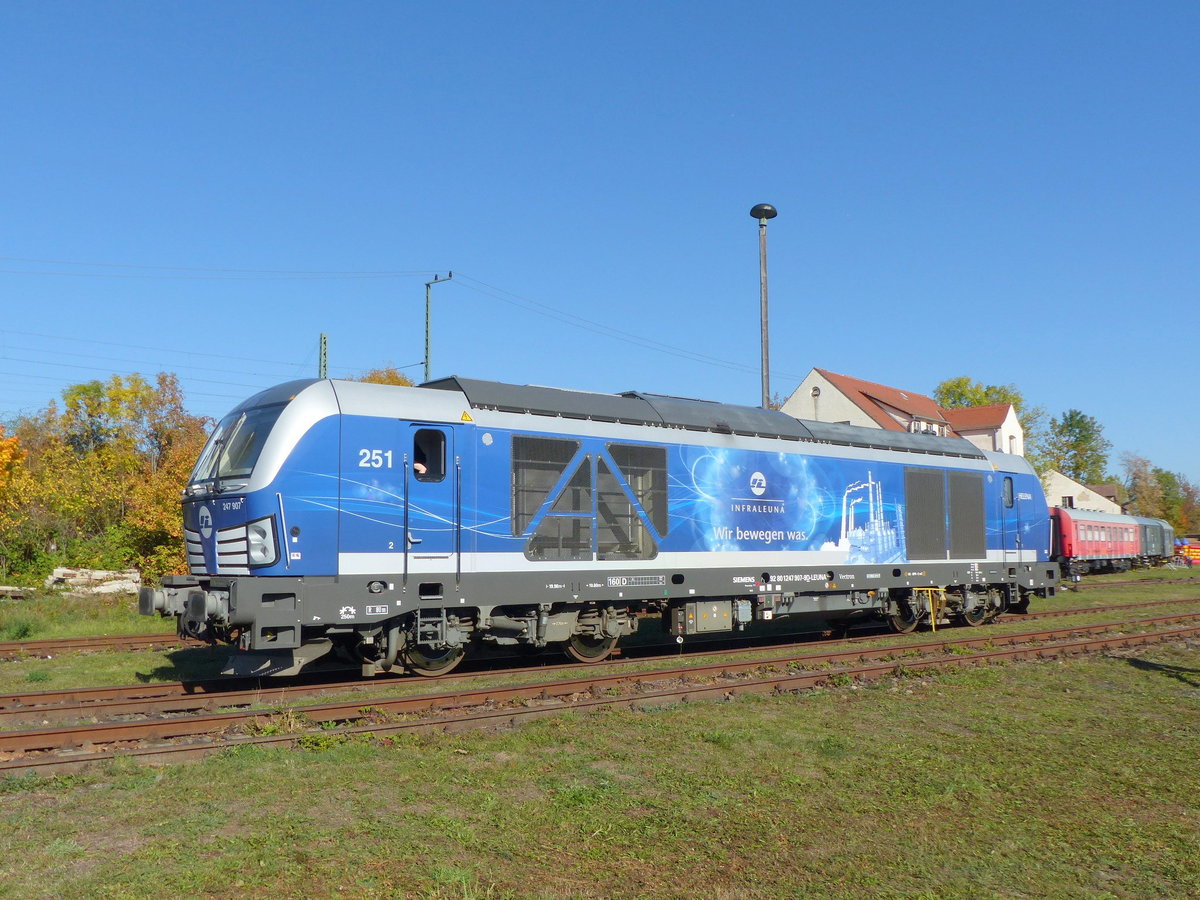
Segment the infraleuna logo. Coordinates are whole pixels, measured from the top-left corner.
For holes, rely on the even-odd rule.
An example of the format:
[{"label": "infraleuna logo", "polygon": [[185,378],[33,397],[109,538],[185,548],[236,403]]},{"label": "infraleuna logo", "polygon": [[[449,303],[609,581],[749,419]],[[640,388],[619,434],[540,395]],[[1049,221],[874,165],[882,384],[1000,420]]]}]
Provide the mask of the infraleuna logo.
[{"label": "infraleuna logo", "polygon": [[750,490],[756,497],[760,497],[766,492],[767,484],[765,477],[762,473],[756,471],[750,477]]},{"label": "infraleuna logo", "polygon": [[197,521],[203,538],[207,538],[211,537],[213,524],[210,512],[206,506],[202,506],[198,511],[197,516]]}]

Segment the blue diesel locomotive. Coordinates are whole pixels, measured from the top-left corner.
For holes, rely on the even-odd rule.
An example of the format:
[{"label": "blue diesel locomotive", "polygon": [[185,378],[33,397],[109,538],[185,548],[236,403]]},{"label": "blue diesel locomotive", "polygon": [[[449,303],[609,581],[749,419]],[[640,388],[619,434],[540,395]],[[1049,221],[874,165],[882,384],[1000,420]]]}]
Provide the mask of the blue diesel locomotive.
[{"label": "blue diesel locomotive", "polygon": [[290,674],[333,649],[360,662],[366,675],[395,668],[428,675],[448,671],[475,648],[490,646],[530,652],[557,647],[582,662],[602,659],[649,614],[680,639],[792,616],[800,629],[881,619],[906,632],[926,619],[976,624],[1053,592],[1060,573],[1050,558],[1050,519],[1038,477],[1022,458],[980,450],[965,440],[798,420],[778,411],[634,392],[612,395],[450,378],[412,388],[332,380],[292,381],[250,397],[220,422],[199,458],[182,501],[190,575],[169,577],[139,595],[140,612],[177,617],[180,634],[236,646],[228,673]]}]

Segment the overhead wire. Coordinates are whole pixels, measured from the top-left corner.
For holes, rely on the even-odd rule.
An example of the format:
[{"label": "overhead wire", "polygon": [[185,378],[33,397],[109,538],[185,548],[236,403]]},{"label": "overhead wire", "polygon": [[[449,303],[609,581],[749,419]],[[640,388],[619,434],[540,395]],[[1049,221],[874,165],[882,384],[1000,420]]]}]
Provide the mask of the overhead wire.
[{"label": "overhead wire", "polygon": [[[32,360],[19,357],[10,356],[0,353],[0,360],[8,360],[16,362],[25,362],[54,367],[78,369],[90,371],[103,370],[103,367],[60,362],[54,362],[39,360]],[[188,375],[188,380],[234,387],[250,388],[257,387],[256,385],[235,382],[221,381]],[[272,377],[265,374],[261,377]]]},{"label": "overhead wire", "polygon": [[[741,371],[754,373],[759,371],[758,367],[719,358],[678,347],[618,329],[556,308],[536,300],[513,293],[456,270],[455,280],[462,279],[482,286],[477,288],[470,284],[461,285],[493,298],[557,320],[574,327],[633,344],[693,361]],[[804,376],[772,370],[774,374],[799,378]]]},{"label": "overhead wire", "polygon": [[[243,275],[297,277],[312,276],[320,278],[374,278],[427,277],[437,273],[431,270],[332,270],[250,269],[222,267],[173,266],[100,262],[88,262],[6,256],[0,256],[0,261],[19,262],[92,268],[136,269],[154,271],[220,273],[224,275]],[[0,271],[12,274],[33,274],[42,275],[75,274],[86,275],[90,273],[69,273],[14,270],[4,269]]]},{"label": "overhead wire", "polygon": [[[436,274],[433,270],[303,270],[151,265],[126,263],[89,262],[28,257],[0,256],[0,261],[91,268],[138,270],[138,273],[74,272],[0,269],[0,273],[34,275],[56,275],[106,277],[255,280],[290,279],[355,279],[425,277]],[[749,364],[721,358],[676,346],[590,319],[500,287],[457,270],[451,283],[509,305],[581,330],[696,363],[747,373],[757,373],[759,368]],[[163,348],[0,328],[0,340],[7,334],[155,352],[161,352]],[[305,363],[258,359],[188,349],[187,355],[192,358],[259,363],[295,371],[305,368]],[[33,364],[98,370],[103,367],[74,365],[7,356],[0,344],[0,358]],[[188,381],[252,389],[258,386],[186,375]],[[178,359],[169,364],[154,364],[166,368],[208,371],[203,363],[181,366]],[[279,377],[271,373],[230,370],[223,366],[220,371],[257,378]],[[337,371],[348,373],[362,372],[379,366],[338,366]],[[801,375],[774,370],[772,374],[799,379]],[[90,354],[89,358],[116,361],[109,357]],[[398,369],[415,368],[423,363],[415,363]],[[140,274],[144,272],[167,274]]]},{"label": "overhead wire", "polygon": [[[95,344],[131,350],[142,350],[157,353],[164,351],[162,346],[150,346],[85,338],[78,338],[67,335],[32,332],[0,328],[0,340],[6,335],[17,335],[25,337],[37,337],[57,341],[68,341],[87,344]],[[275,365],[290,368],[301,368],[305,365],[301,362],[266,359],[206,352],[189,348],[180,352],[187,356]],[[361,368],[370,368],[370,366],[350,366],[342,367],[347,370],[356,371]],[[169,364],[174,367],[178,367],[179,363],[175,361]],[[241,371],[237,374],[261,374]],[[3,345],[0,345],[0,355],[3,355]],[[265,377],[272,377],[267,373],[261,373]],[[161,362],[155,365],[166,365]]]}]

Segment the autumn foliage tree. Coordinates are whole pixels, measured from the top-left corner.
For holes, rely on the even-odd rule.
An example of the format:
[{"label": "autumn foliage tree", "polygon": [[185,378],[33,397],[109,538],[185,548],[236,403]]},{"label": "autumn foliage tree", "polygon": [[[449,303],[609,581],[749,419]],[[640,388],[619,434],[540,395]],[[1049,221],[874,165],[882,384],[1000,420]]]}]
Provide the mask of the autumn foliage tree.
[{"label": "autumn foliage tree", "polygon": [[7,487],[13,479],[24,455],[17,437],[5,437],[4,429],[0,426],[0,496],[2,496]]},{"label": "autumn foliage tree", "polygon": [[209,422],[186,412],[176,376],[160,372],[153,385],[137,374],[74,385],[63,391],[61,402],[12,423],[22,456],[7,478],[3,475],[3,450],[0,444],[0,549],[16,572],[38,577],[57,564],[110,568],[138,567],[147,578],[182,569],[183,559],[179,497],[190,469],[206,438]]},{"label": "autumn foliage tree", "polygon": [[393,365],[370,369],[355,380],[363,382],[405,386],[412,386],[413,382]]},{"label": "autumn foliage tree", "polygon": [[1125,474],[1124,487],[1129,497],[1125,508],[1132,514],[1167,519],[1179,534],[1193,533],[1200,529],[1200,489],[1182,474],[1170,472],[1154,465],[1146,458],[1126,452],[1122,457],[1122,464]]},{"label": "autumn foliage tree", "polygon": [[1020,390],[1014,385],[987,385],[973,380],[966,376],[958,376],[941,381],[935,388],[933,398],[943,408],[950,409],[1011,403],[1023,432],[1024,456],[1039,473],[1045,466],[1045,439],[1043,427],[1046,414],[1045,408],[1028,404]]}]

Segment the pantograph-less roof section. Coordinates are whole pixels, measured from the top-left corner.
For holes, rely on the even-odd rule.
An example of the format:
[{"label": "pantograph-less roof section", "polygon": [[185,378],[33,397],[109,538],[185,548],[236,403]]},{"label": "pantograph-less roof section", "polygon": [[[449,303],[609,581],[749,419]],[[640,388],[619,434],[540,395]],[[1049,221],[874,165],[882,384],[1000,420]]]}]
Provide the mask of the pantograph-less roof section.
[{"label": "pantograph-less roof section", "polygon": [[644,393],[602,394],[528,385],[524,386],[454,377],[424,383],[421,388],[461,392],[472,408],[536,415],[638,425],[651,425],[722,434],[733,434],[871,448],[904,450],[942,455],[982,458],[983,454],[966,440],[900,432],[891,432],[839,424],[798,420],[780,411]]}]

